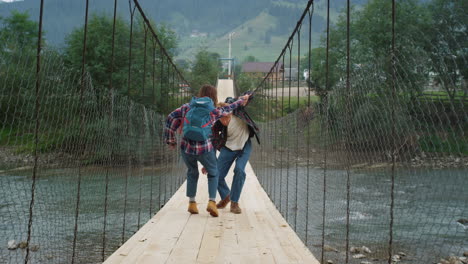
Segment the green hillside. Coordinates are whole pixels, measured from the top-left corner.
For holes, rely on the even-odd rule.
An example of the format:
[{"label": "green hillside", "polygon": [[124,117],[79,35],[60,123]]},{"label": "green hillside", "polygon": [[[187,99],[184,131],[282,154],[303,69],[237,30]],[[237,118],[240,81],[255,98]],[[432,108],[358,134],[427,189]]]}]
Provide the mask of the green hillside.
[{"label": "green hillside", "polygon": [[[264,10],[255,17],[234,28],[223,35],[218,37],[212,34],[205,37],[201,37],[179,36],[179,51],[178,58],[193,58],[199,49],[205,46],[209,51],[218,53],[224,58],[228,58],[228,36],[230,32],[235,32],[232,43],[232,55],[239,63],[247,56],[251,55],[262,61],[275,61],[288,39],[304,7],[304,3],[299,4],[286,1],[274,1],[273,6],[277,7],[278,11],[273,10],[271,7]],[[313,33],[312,42],[312,46],[317,46],[324,32],[326,20],[326,3],[322,2],[318,2],[315,7],[312,23],[312,29]],[[285,17],[272,15],[286,9],[289,9],[291,14],[296,14]],[[305,54],[308,43],[308,39],[302,38],[301,43],[302,47],[301,54]],[[330,13],[332,22],[338,17],[338,12],[333,8]],[[308,19],[301,30],[308,31]],[[293,54],[293,58],[297,58],[297,49]],[[308,34],[303,33],[304,37]]]}]

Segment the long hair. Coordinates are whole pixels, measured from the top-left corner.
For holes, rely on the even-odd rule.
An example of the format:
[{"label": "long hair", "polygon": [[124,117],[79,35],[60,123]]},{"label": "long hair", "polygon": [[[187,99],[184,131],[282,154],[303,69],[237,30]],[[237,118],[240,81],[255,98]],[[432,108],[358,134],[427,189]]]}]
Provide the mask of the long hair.
[{"label": "long hair", "polygon": [[206,84],[201,87],[199,91],[198,97],[208,97],[212,99],[214,103],[215,107],[218,103],[217,96],[217,90],[214,86]]}]

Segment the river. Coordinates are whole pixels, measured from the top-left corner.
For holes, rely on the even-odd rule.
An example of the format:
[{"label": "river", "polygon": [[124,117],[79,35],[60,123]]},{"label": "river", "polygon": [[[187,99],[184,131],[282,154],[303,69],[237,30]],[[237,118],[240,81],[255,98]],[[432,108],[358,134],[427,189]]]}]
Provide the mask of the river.
[{"label": "river", "polygon": [[[438,170],[408,169],[397,171],[395,184],[394,231],[394,242],[395,252],[404,251],[407,255],[403,263],[431,263],[449,255],[459,255],[468,250],[468,231],[455,221],[461,218],[468,218],[467,185],[468,169],[442,169]],[[167,169],[154,170],[150,169],[139,170],[91,168],[82,170],[77,243],[77,263],[98,263],[102,259],[106,172],[109,176],[105,255],[109,255],[120,246],[123,234],[126,240],[157,211],[177,188],[182,180],[171,176],[175,174]],[[38,251],[31,252],[33,263],[70,263],[73,245],[78,173],[77,169],[52,169],[39,171],[33,215],[33,232],[31,246],[38,245]],[[369,257],[375,263],[385,263],[389,233],[390,192],[391,182],[388,172],[375,170],[371,171],[352,171],[350,175],[350,227],[349,246],[368,246],[373,252]],[[264,185],[281,212],[303,240],[307,237],[309,247],[319,260],[322,231],[323,201],[323,170],[310,168],[308,178],[305,167],[294,168],[270,170],[272,185]],[[0,235],[2,239],[0,253],[0,263],[23,263],[24,249],[7,250],[8,240],[26,241],[31,191],[31,171],[25,170],[0,174]],[[339,252],[325,252],[325,260],[331,259],[336,263],[343,263],[346,232],[346,171],[327,171],[325,244],[335,247]],[[362,260],[352,259],[350,263],[358,263]],[[123,233],[124,219],[126,227]]]}]

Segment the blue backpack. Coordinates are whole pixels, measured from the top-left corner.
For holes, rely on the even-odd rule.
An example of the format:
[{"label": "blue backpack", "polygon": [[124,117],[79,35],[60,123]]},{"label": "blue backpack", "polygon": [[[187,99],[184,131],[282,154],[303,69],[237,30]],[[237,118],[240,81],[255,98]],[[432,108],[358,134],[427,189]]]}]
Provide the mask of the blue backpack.
[{"label": "blue backpack", "polygon": [[190,109],[187,113],[184,119],[183,134],[185,138],[190,140],[197,141],[205,141],[212,135],[211,129],[212,125],[210,122],[210,112],[215,109],[214,104],[211,98],[207,97],[201,97],[199,98],[193,97],[190,103]]}]

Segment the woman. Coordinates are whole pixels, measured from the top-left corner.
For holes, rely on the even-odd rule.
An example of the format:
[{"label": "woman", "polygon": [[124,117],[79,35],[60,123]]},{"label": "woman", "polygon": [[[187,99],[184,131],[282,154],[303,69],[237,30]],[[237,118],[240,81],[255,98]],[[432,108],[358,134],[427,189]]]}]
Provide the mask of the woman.
[{"label": "woman", "polygon": [[[186,194],[189,199],[189,204],[188,211],[192,214],[198,214],[198,210],[195,198],[199,174],[197,165],[197,161],[201,163],[206,169],[208,173],[208,182],[209,200],[207,210],[211,216],[216,217],[218,216],[215,200],[216,196],[216,191],[218,184],[218,170],[215,152],[210,137],[202,141],[197,141],[191,140],[183,136],[181,142],[181,152],[182,158],[188,169],[187,174],[187,187]],[[177,144],[175,134],[178,128],[181,127],[182,123],[187,121],[187,114],[192,107],[187,103],[178,108],[168,115],[166,122],[165,133],[165,142],[174,150]],[[228,115],[236,108],[247,103],[249,95],[240,97],[237,101],[223,107],[214,108],[211,112],[207,113],[208,125],[209,127],[222,117]],[[217,104],[217,91],[215,87],[210,85],[204,85],[199,92],[199,97],[207,97],[211,99],[213,106]]]},{"label": "woman", "polygon": [[[231,114],[221,118],[213,127],[213,144],[220,152],[217,163],[218,171],[218,191],[222,200],[217,204],[217,208],[225,208],[231,201],[230,211],[239,215],[242,211],[239,205],[239,201],[246,175],[245,168],[250,156],[252,149],[251,137],[256,136],[258,143],[260,143],[257,135],[258,128],[249,116],[243,107],[239,107]],[[225,178],[230,168],[235,160],[234,174],[232,182],[231,189],[227,185]],[[227,97],[226,102],[232,103],[235,99]],[[220,106],[225,107],[229,104],[223,102]]]}]

